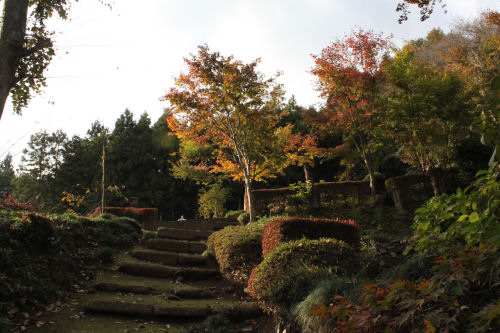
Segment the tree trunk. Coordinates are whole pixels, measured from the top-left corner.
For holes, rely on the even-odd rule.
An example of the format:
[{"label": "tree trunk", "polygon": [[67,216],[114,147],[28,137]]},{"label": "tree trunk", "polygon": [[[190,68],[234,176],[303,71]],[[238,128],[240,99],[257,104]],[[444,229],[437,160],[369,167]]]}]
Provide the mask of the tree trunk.
[{"label": "tree trunk", "polygon": [[429,170],[427,173],[429,176],[435,197],[436,196],[440,194],[441,194],[440,188],[438,182],[438,180],[436,174],[433,170]]},{"label": "tree trunk", "polygon": [[375,172],[373,168],[371,163],[367,160],[365,160],[365,163],[369,174],[369,178],[371,193],[371,198],[372,204],[375,204],[376,198],[376,193],[375,176]]},{"label": "tree trunk", "polygon": [[314,180],[312,172],[311,167],[308,163],[303,164],[305,179],[306,182],[311,182],[312,187],[311,190],[310,198],[309,203],[309,210],[313,209],[321,207],[320,206],[320,201],[319,194],[314,184]]},{"label": "tree trunk", "polygon": [[16,79],[15,74],[24,50],[23,46],[25,40],[28,8],[29,0],[5,0],[3,11],[1,31],[0,32],[0,120],[2,115],[9,92],[16,83]]},{"label": "tree trunk", "polygon": [[311,166],[307,163],[304,163],[303,167],[304,171],[305,180],[306,182],[309,181],[313,182],[314,180],[312,174]]},{"label": "tree trunk", "polygon": [[250,222],[256,221],[255,220],[255,212],[253,195],[252,190],[252,181],[250,177],[250,176],[245,173],[245,197],[248,199],[244,202],[248,204],[247,205],[246,209],[249,213],[249,218]]}]

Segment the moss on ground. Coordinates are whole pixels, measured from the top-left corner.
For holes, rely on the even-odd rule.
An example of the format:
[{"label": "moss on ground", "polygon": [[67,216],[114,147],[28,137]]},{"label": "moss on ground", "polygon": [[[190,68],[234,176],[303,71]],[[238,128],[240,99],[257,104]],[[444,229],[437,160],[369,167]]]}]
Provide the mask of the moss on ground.
[{"label": "moss on ground", "polygon": [[137,331],[145,333],[159,332],[178,333],[183,331],[186,327],[179,324],[173,323],[154,321],[115,316],[111,317],[106,315],[102,315],[82,313],[79,308],[65,308],[59,312],[48,315],[42,316],[38,320],[40,327],[35,326],[28,329],[27,333],[66,333],[70,332],[79,333],[112,333],[135,332]]},{"label": "moss on ground", "polygon": [[165,293],[169,294],[179,290],[201,290],[195,287],[183,284],[178,284],[167,279],[159,279],[142,277],[129,275],[118,271],[100,271],[97,275],[95,283],[109,283],[116,284],[122,286],[135,286],[148,287],[152,288],[161,293]]},{"label": "moss on ground", "polygon": [[86,295],[82,298],[82,303],[89,301],[112,301],[125,302],[137,304],[146,304],[154,306],[163,306],[167,307],[172,306],[180,307],[201,308],[209,306],[222,306],[234,304],[235,301],[223,299],[187,299],[181,301],[168,299],[168,296],[158,295],[149,295],[127,294],[99,292]]}]

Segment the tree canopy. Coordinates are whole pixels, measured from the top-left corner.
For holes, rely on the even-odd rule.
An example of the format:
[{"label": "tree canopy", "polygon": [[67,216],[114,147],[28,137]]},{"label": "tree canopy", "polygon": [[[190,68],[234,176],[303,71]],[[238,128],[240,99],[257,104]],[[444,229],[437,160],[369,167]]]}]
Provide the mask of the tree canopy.
[{"label": "tree canopy", "polygon": [[253,181],[270,177],[282,167],[283,161],[281,151],[276,145],[280,142],[275,131],[279,118],[279,112],[283,96],[283,92],[280,85],[276,83],[275,78],[265,79],[262,74],[256,71],[259,59],[245,64],[231,56],[226,57],[217,52],[211,52],[206,45],[198,47],[198,53],[185,60],[189,72],[179,75],[175,86],[164,96],[164,100],[169,101],[171,106],[168,110],[172,115],[168,119],[170,126],[182,141],[193,141],[203,145],[208,145],[213,148],[214,163],[205,166],[213,172],[224,173],[236,179],[243,179],[250,207],[251,220],[253,220],[251,190]]}]

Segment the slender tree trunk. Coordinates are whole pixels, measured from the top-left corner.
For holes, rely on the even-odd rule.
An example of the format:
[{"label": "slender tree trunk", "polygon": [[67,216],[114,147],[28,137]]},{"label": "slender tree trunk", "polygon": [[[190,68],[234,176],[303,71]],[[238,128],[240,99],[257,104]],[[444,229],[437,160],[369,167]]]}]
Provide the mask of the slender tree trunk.
[{"label": "slender tree trunk", "polygon": [[309,163],[305,163],[303,166],[305,179],[306,182],[311,182],[311,187],[312,185],[309,204],[309,209],[313,209],[321,207],[320,206],[320,201],[319,194],[314,183],[314,178],[313,176],[311,167]]},{"label": "slender tree trunk", "polygon": [[9,92],[16,83],[16,79],[15,74],[24,50],[23,46],[25,40],[28,8],[29,0],[5,0],[2,15],[0,37],[0,120],[2,115]]},{"label": "slender tree trunk", "polygon": [[312,173],[311,167],[308,163],[304,163],[303,167],[305,180],[306,182],[309,181],[313,182],[314,181]]},{"label": "slender tree trunk", "polygon": [[371,192],[371,200],[373,204],[375,204],[376,196],[376,191],[375,176],[375,172],[371,162],[365,159],[365,163],[369,174],[369,180]]},{"label": "slender tree trunk", "polygon": [[429,176],[435,197],[436,196],[442,193],[439,186],[437,177],[436,173],[432,170],[429,170],[427,173]]},{"label": "slender tree trunk", "polygon": [[245,172],[245,195],[247,199],[247,212],[248,210],[250,216],[249,218],[250,222],[256,221],[255,220],[255,212],[253,195],[252,190],[252,181],[250,175]]},{"label": "slender tree trunk", "polygon": [[103,142],[102,159],[102,165],[101,163],[102,169],[101,188],[101,215],[104,214],[105,198],[105,146]]}]

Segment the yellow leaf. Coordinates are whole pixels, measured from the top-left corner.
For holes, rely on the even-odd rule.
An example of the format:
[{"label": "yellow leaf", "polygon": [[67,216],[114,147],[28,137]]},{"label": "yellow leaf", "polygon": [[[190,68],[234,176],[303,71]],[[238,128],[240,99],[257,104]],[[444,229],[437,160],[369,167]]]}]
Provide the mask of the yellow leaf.
[{"label": "yellow leaf", "polygon": [[430,321],[425,318],[424,319],[424,320],[426,328],[425,333],[434,333],[436,332],[436,328],[432,325]]}]

